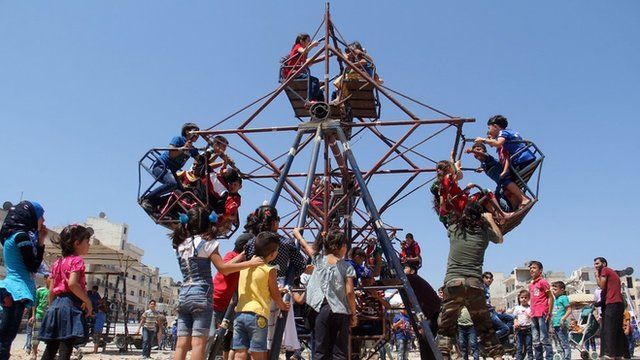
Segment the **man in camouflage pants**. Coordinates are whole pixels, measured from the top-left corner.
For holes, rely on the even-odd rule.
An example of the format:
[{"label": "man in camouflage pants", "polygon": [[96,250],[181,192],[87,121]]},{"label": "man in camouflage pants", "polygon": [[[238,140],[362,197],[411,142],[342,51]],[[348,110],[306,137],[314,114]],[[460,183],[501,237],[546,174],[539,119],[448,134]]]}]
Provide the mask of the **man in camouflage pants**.
[{"label": "man in camouflage pants", "polygon": [[499,342],[492,325],[483,290],[483,283],[481,277],[485,251],[489,242],[501,243],[503,239],[502,234],[490,214],[484,212],[483,208],[476,202],[470,202],[465,208],[463,215],[457,222],[449,226],[448,233],[450,240],[450,250],[445,280],[443,304],[439,320],[438,347],[445,359],[450,359],[450,352],[457,330],[457,321],[463,306],[467,306],[476,331],[488,357],[501,360],[504,351]]}]

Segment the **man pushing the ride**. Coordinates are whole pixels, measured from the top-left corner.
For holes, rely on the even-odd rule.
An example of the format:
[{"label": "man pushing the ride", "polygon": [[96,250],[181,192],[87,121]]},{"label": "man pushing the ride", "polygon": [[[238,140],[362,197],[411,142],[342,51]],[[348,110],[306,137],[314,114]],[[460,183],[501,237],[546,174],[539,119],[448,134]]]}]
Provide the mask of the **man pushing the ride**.
[{"label": "man pushing the ride", "polygon": [[457,320],[463,306],[469,310],[475,328],[488,357],[501,360],[504,352],[499,343],[492,324],[483,291],[482,270],[485,252],[489,242],[502,243],[503,239],[501,232],[490,214],[485,212],[482,206],[476,202],[470,202],[465,206],[462,216],[453,224],[448,227],[448,235],[450,239],[450,249],[445,279],[443,306],[440,314],[438,335],[438,347],[445,359],[449,359],[453,340],[457,331]]}]

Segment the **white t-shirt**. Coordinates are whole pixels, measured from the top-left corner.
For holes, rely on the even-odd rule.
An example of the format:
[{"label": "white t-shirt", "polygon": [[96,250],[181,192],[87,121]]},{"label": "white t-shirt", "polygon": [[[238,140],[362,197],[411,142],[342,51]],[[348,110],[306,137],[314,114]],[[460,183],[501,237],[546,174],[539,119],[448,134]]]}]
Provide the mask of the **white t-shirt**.
[{"label": "white t-shirt", "polygon": [[529,326],[532,324],[531,321],[531,307],[529,306],[525,307],[521,305],[517,305],[514,309],[513,311],[513,315],[515,318],[515,324],[519,325],[520,326]]},{"label": "white t-shirt", "polygon": [[[220,243],[216,240],[206,240],[198,236],[187,239],[182,243],[178,246],[178,253],[180,257],[186,260],[192,257],[209,258],[217,249]],[[194,254],[197,250],[197,254]]]}]

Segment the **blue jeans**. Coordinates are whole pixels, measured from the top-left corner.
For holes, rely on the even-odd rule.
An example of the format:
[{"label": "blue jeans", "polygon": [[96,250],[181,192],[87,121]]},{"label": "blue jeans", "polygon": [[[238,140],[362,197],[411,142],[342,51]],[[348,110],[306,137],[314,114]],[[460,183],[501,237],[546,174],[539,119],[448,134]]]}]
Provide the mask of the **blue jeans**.
[{"label": "blue jeans", "polygon": [[30,354],[32,347],[32,340],[33,326],[29,324],[28,324],[25,330],[26,334],[26,339],[23,349],[27,351],[28,354]]},{"label": "blue jeans", "polygon": [[517,348],[516,355],[516,360],[522,360],[527,356],[528,360],[533,360],[532,334],[531,327],[526,327],[524,328],[519,328],[516,334],[516,344]]},{"label": "blue jeans", "polygon": [[498,338],[499,339],[501,339],[508,335],[510,330],[508,326],[502,321],[500,319],[495,311],[491,311],[490,314],[491,321],[495,331]]},{"label": "blue jeans", "polygon": [[211,292],[211,286],[196,284],[191,285],[183,285],[180,290],[178,311],[177,334],[178,337],[190,336],[203,337],[209,336],[213,312]]},{"label": "blue jeans", "polygon": [[563,359],[566,360],[571,360],[571,349],[569,344],[569,340],[567,328],[563,326],[554,326],[554,330],[560,342],[560,344],[563,354]]},{"label": "blue jeans", "polygon": [[317,101],[324,101],[324,96],[320,89],[319,79],[306,73],[303,73],[298,76],[299,79],[307,79],[309,84],[308,89],[307,100],[312,101],[310,100]]},{"label": "blue jeans", "polygon": [[408,360],[409,344],[410,340],[404,339],[398,339],[396,340],[398,349],[397,352],[397,360]]},{"label": "blue jeans", "polygon": [[545,317],[532,317],[532,327],[531,327],[533,347],[535,355],[536,360],[543,360],[543,349],[544,351],[544,359],[549,360],[553,360],[553,349],[549,338],[549,334],[547,322]]},{"label": "blue jeans", "polygon": [[[21,301],[17,302],[13,301],[11,307],[3,307],[0,311],[0,360],[5,360],[9,359],[11,347],[13,341],[18,333],[19,327],[25,308],[25,302]],[[8,296],[12,296],[4,289],[0,289],[0,306],[2,306],[3,299]]]},{"label": "blue jeans", "polygon": [[268,330],[267,321],[265,317],[252,313],[237,313],[233,325],[233,343],[232,348],[235,350],[249,350],[249,352],[267,352],[267,334]]},{"label": "blue jeans", "polygon": [[178,183],[172,171],[171,171],[162,164],[160,163],[155,163],[152,169],[153,174],[161,185],[158,186],[153,190],[148,193],[146,197],[154,206],[159,206],[160,198],[164,195],[169,193],[178,188]]},{"label": "blue jeans", "polygon": [[151,345],[154,338],[155,340],[156,335],[155,331],[150,330],[145,327],[143,327],[142,332],[142,354],[143,358],[147,358],[150,357],[151,351]]},{"label": "blue jeans", "polygon": [[479,360],[479,356],[478,341],[476,332],[474,326],[462,326],[458,325],[458,343],[460,350],[461,356],[464,360],[468,360],[469,351],[475,360]]}]

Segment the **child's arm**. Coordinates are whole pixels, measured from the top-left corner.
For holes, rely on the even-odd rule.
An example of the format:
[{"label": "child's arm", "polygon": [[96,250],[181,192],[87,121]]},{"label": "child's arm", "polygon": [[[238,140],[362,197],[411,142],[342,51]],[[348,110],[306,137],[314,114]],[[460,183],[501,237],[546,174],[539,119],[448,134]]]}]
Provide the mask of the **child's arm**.
[{"label": "child's arm", "polygon": [[32,313],[30,318],[28,319],[28,323],[32,326],[35,320],[35,317],[36,309],[38,305],[38,298],[36,295],[36,300],[33,305],[31,313]]},{"label": "child's arm", "polygon": [[303,251],[309,256],[313,258],[315,255],[315,251],[312,246],[310,246],[302,236],[300,232],[300,229],[296,227],[296,228],[293,229],[292,233],[294,237],[298,240]]},{"label": "child's arm", "polygon": [[87,311],[87,317],[92,316],[93,312],[92,304],[90,300],[86,291],[82,287],[79,282],[80,277],[78,271],[73,271],[75,272],[71,272],[69,280],[69,290],[81,300],[82,300]]},{"label": "child's arm", "polygon": [[351,327],[357,326],[357,315],[356,300],[354,288],[353,277],[346,277],[346,293],[348,301],[351,311]]},{"label": "child's arm", "polygon": [[500,178],[503,178],[509,173],[510,161],[509,157],[505,157],[503,168],[503,169],[500,175]]},{"label": "child's arm", "polygon": [[454,170],[456,174],[456,180],[458,180],[458,181],[462,179],[464,175],[462,171],[461,162],[459,159],[458,161],[454,162]]},{"label": "child's arm", "polygon": [[475,139],[476,144],[477,143],[484,143],[490,146],[497,148],[501,146],[505,143],[506,139],[503,137],[499,137],[496,139],[492,139],[479,137]]},{"label": "child's arm", "polygon": [[566,312],[564,316],[561,318],[560,323],[562,327],[568,317],[572,315],[572,307],[570,303],[566,308]]},{"label": "child's arm", "polygon": [[551,318],[553,311],[554,298],[551,294],[550,290],[548,289],[547,288],[546,293],[548,300],[548,305],[547,320],[549,320]]},{"label": "child's arm", "polygon": [[235,263],[231,262],[225,263],[219,253],[217,249],[211,254],[210,259],[218,271],[224,275],[226,275],[246,269],[264,264],[264,261],[261,257],[255,256],[250,260],[242,262],[237,262]]},{"label": "child's arm", "polygon": [[277,283],[277,273],[275,268],[272,268],[269,273],[269,290],[271,297],[281,311],[288,311],[290,307],[290,303],[282,301],[282,296]]},{"label": "child's arm", "polygon": [[141,318],[138,329],[137,328],[136,334],[139,334],[142,327],[146,319],[146,316],[144,312],[141,317]]}]

